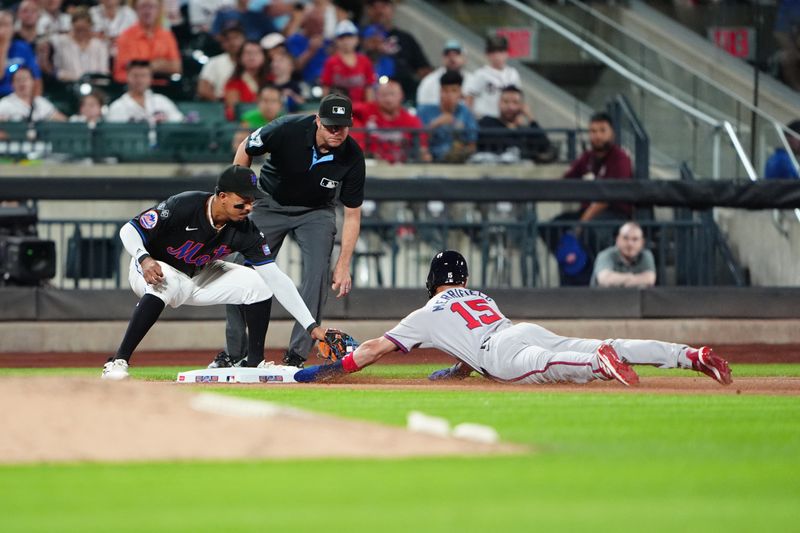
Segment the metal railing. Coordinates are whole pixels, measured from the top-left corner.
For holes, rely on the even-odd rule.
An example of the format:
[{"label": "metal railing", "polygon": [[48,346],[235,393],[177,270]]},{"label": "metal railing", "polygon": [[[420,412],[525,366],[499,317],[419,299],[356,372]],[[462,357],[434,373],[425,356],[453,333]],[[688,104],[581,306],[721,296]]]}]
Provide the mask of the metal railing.
[{"label": "metal railing", "polygon": [[[561,22],[574,22],[573,31],[577,31],[617,59],[632,71],[668,90],[685,101],[691,102],[699,109],[735,125],[738,138],[745,141],[750,137],[752,151],[748,157],[755,167],[762,168],[767,158],[770,147],[785,143],[785,137],[790,135],[800,140],[800,135],[788,128],[776,118],[712,78],[694,65],[681,60],[629,31],[622,25],[591,5],[575,0],[564,0],[567,9],[557,11],[562,17]],[[539,9],[548,9],[542,2],[533,2]],[[795,169],[799,168],[795,160]]]},{"label": "metal railing", "polygon": [[650,179],[650,139],[643,125],[633,109],[628,99],[623,94],[619,94],[606,105],[619,132],[617,136],[617,142],[622,146],[632,150],[634,175],[635,179]]},{"label": "metal railing", "polygon": [[[470,262],[473,282],[483,287],[550,287],[559,285],[559,269],[546,243],[564,232],[580,228],[581,241],[592,256],[603,248],[613,245],[615,231],[623,221],[608,221],[584,223],[540,220],[537,214],[537,204],[500,202],[488,204],[427,202],[388,202],[377,206],[362,221],[361,235],[354,254],[353,271],[355,285],[371,287],[418,287],[423,285],[430,258],[438,249],[453,248],[460,250]],[[649,247],[656,257],[658,285],[743,285],[744,279],[733,262],[725,263],[724,238],[714,232],[713,220],[690,212],[689,215],[672,221],[641,221]],[[122,248],[117,233],[125,221],[111,220],[53,220],[38,221],[38,237],[55,241],[57,258],[56,276],[49,284],[61,289],[126,288],[129,258]],[[301,278],[302,264],[300,249],[288,238],[277,259],[278,265],[297,281]],[[732,265],[736,271],[729,275],[719,275]]]},{"label": "metal railing", "polygon": [[[165,123],[152,127],[142,123],[122,124],[100,124],[96,129],[77,123],[0,123],[0,132],[5,132],[5,138],[0,140],[0,157],[37,159],[88,160],[100,162],[228,162],[232,160],[236,141],[243,139],[250,131],[228,123]],[[480,128],[471,132],[460,129],[368,128],[351,128],[351,134],[363,148],[366,157],[394,163],[409,163],[424,162],[419,148],[436,146],[434,162],[474,162],[515,163],[523,161],[568,163],[575,159],[580,149],[580,135],[586,131],[578,128],[520,128],[512,130],[503,128]],[[451,149],[449,145],[464,148],[459,150]],[[484,156],[470,159],[475,154]]]}]

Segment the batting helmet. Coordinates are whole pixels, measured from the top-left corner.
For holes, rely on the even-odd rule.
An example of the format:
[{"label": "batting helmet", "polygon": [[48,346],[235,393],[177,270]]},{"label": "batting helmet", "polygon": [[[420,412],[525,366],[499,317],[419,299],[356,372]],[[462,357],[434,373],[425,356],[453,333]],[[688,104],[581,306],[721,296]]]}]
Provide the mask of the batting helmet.
[{"label": "batting helmet", "polygon": [[430,269],[427,277],[426,286],[430,299],[434,296],[436,288],[442,285],[449,284],[461,284],[466,282],[468,277],[468,269],[466,260],[459,252],[452,250],[445,250],[435,255],[431,262]]}]

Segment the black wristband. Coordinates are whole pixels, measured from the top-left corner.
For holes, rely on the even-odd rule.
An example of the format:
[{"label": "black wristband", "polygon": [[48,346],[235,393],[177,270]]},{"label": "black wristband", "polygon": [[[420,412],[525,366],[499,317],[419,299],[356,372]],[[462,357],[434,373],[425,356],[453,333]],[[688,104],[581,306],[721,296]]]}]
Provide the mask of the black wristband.
[{"label": "black wristband", "polygon": [[150,257],[150,254],[148,253],[144,253],[137,258],[137,262],[141,265],[144,260],[149,257]]},{"label": "black wristband", "polygon": [[312,322],[312,324],[307,327],[306,330],[309,334],[317,327],[319,327],[319,326],[316,322]]}]

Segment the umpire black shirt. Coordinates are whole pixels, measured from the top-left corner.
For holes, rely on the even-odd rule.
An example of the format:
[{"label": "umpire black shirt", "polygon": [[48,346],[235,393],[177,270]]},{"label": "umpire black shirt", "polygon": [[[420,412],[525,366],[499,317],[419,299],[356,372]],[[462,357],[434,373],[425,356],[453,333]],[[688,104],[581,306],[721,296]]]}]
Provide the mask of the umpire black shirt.
[{"label": "umpire black shirt", "polygon": [[325,154],[320,153],[315,143],[316,130],[315,115],[289,115],[273,121],[250,134],[246,146],[246,153],[251,156],[271,154],[260,170],[260,186],[281,205],[302,206],[314,208],[334,206],[336,191],[340,189],[339,198],[344,205],[353,208],[358,207],[363,203],[365,175],[365,164],[363,152],[356,141],[349,137],[337,148]]}]

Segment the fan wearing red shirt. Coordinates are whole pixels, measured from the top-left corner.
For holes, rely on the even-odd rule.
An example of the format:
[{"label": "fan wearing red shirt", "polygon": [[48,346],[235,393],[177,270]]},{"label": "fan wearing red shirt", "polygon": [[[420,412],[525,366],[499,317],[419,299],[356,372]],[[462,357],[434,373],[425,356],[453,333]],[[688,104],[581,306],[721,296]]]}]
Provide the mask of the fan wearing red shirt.
[{"label": "fan wearing red shirt", "polygon": [[409,129],[422,130],[424,127],[420,119],[407,111],[402,105],[404,98],[403,90],[398,80],[388,79],[380,83],[376,89],[376,102],[363,102],[354,105],[354,128],[363,128],[367,131],[352,134],[367,155],[392,163],[404,162],[418,149],[418,158],[428,163],[432,159],[428,147],[427,135],[419,131],[404,131],[400,129]]},{"label": "fan wearing red shirt", "polygon": [[335,53],[325,61],[320,78],[325,95],[335,92],[347,95],[355,103],[359,102],[372,101],[374,97],[372,86],[376,81],[376,76],[370,60],[364,55],[356,52],[358,44],[357,28],[350,20],[343,20],[337,24],[335,45],[336,49]]}]

